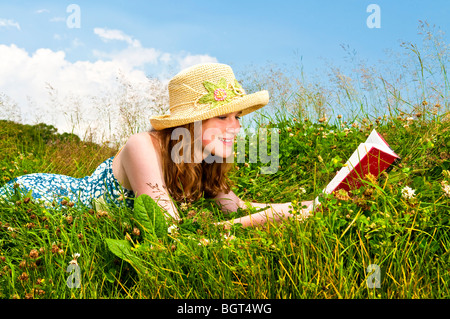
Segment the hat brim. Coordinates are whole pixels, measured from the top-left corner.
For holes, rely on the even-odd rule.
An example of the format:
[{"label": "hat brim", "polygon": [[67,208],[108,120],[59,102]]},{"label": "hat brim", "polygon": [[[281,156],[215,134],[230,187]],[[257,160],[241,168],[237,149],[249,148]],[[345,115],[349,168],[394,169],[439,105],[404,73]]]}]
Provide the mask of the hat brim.
[{"label": "hat brim", "polygon": [[150,118],[150,122],[153,128],[157,130],[161,130],[167,128],[175,127],[201,120],[205,120],[222,115],[235,112],[242,111],[241,116],[248,114],[266,105],[269,101],[269,95],[268,91],[264,90],[251,94],[245,95],[226,104],[210,109],[200,109],[197,111],[190,109],[183,113],[154,116]]}]

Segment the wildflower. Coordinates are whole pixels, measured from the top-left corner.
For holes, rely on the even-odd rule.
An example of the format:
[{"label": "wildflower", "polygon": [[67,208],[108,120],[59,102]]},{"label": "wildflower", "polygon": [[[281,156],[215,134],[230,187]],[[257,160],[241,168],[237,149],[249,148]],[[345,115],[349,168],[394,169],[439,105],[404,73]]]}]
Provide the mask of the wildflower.
[{"label": "wildflower", "polygon": [[77,259],[80,257],[80,253],[74,253],[73,255],[72,253],[72,257],[73,259],[68,263],[71,264],[78,265]]},{"label": "wildflower", "polygon": [[132,234],[136,236],[140,236],[140,232],[139,228],[135,227],[134,226],[132,233]]},{"label": "wildflower", "polygon": [[196,211],[194,210],[190,210],[187,215],[188,218],[192,218],[196,215]]},{"label": "wildflower", "polygon": [[35,226],[35,224],[33,223],[27,223],[25,226],[30,229],[34,228]]},{"label": "wildflower", "polygon": [[17,278],[22,281],[27,281],[29,277],[27,273],[24,272]]},{"label": "wildflower", "polygon": [[36,282],[37,286],[38,285],[44,284],[45,280],[44,278],[38,278]]},{"label": "wildflower", "polygon": [[103,210],[98,210],[97,213],[97,218],[106,217],[108,216],[108,212]]},{"label": "wildflower", "polygon": [[305,194],[306,193],[306,189],[304,187],[300,187],[299,190],[299,191],[301,194]]},{"label": "wildflower", "polygon": [[339,189],[338,191],[334,193],[334,194],[337,199],[346,201],[351,199],[347,191],[343,189]]},{"label": "wildflower", "polygon": [[226,241],[228,242],[236,239],[237,238],[233,235],[231,235],[228,233],[229,234],[224,234],[223,236],[225,240]]},{"label": "wildflower", "polygon": [[318,155],[318,158],[319,162],[323,162],[323,157],[322,159],[321,155]]},{"label": "wildflower", "polygon": [[73,217],[70,215],[66,217],[66,221],[69,225],[70,224],[73,222]]},{"label": "wildflower", "polygon": [[405,199],[411,199],[415,197],[415,190],[414,190],[408,186],[406,186],[401,190],[402,196]]},{"label": "wildflower", "polygon": [[59,247],[55,244],[52,244],[52,251],[51,249],[52,253],[57,253],[59,251]]},{"label": "wildflower", "polygon": [[441,183],[442,189],[444,193],[447,197],[450,197],[450,183],[449,185],[447,181],[442,181]]},{"label": "wildflower", "polygon": [[378,184],[377,181],[377,177],[370,173],[369,173],[365,175],[366,180],[367,180],[372,184],[376,185]]},{"label": "wildflower", "polygon": [[202,238],[199,240],[199,244],[197,245],[201,245],[206,246],[210,244],[208,243],[210,243],[208,239],[204,238]]},{"label": "wildflower", "polygon": [[291,133],[290,132],[289,137],[293,137],[294,135],[295,134]]},{"label": "wildflower", "polygon": [[181,211],[182,210],[186,210],[188,208],[187,204],[183,202],[183,203],[180,204]]},{"label": "wildflower", "polygon": [[34,249],[32,249],[29,254],[29,257],[33,259],[37,259],[39,257],[39,253],[38,250]]},{"label": "wildflower", "polygon": [[176,225],[173,225],[169,226],[167,230],[169,234],[173,234],[173,235],[177,233],[178,231],[178,227]]}]

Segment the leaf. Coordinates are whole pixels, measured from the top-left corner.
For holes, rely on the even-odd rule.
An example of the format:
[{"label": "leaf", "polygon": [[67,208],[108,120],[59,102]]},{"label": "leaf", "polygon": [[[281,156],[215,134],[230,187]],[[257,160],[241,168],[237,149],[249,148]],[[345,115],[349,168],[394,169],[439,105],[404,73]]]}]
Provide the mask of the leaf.
[{"label": "leaf", "polygon": [[208,93],[201,97],[198,101],[199,104],[208,104],[214,101],[215,101],[214,98],[214,94],[212,93]]},{"label": "leaf", "polygon": [[220,78],[220,80],[218,82],[217,87],[222,88],[224,88],[224,90],[227,86],[227,82],[225,78]]},{"label": "leaf", "polygon": [[108,238],[106,238],[106,242],[109,249],[113,254],[120,258],[125,260],[126,259],[130,256],[132,255],[131,246],[130,242],[126,240],[119,240]]},{"label": "leaf", "polygon": [[203,85],[205,88],[209,93],[213,93],[215,89],[219,88],[218,87],[217,85],[213,83],[208,81],[204,81],[203,84]]},{"label": "leaf", "polygon": [[133,214],[136,220],[141,226],[143,228],[144,238],[150,234],[156,235],[159,238],[163,238],[163,239],[167,237],[167,225],[164,214],[162,209],[150,196],[146,194],[141,194],[135,201]]},{"label": "leaf", "polygon": [[121,240],[106,238],[106,242],[109,249],[113,254],[123,260],[128,262],[136,271],[143,273],[145,269],[139,260],[132,251],[131,243],[126,240]]}]

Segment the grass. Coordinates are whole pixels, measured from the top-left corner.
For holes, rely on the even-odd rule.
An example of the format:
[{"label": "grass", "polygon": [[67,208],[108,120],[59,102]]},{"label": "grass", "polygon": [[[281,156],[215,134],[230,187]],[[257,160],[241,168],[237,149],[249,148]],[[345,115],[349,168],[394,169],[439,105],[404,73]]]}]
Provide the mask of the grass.
[{"label": "grass", "polygon": [[[449,298],[450,236],[450,196],[444,192],[444,181],[450,183],[448,146],[450,139],[448,118],[436,116],[433,120],[408,120],[406,115],[359,126],[319,123],[291,118],[282,123],[260,123],[266,127],[280,129],[280,169],[273,175],[259,175],[261,163],[237,163],[230,177],[237,183],[234,190],[239,197],[260,202],[293,202],[296,210],[302,200],[311,199],[330,179],[374,126],[403,158],[402,163],[380,179],[354,192],[328,197],[315,215],[303,222],[291,221],[247,229],[236,226],[229,232],[213,226],[211,222],[227,219],[210,200],[204,199],[191,205],[179,205],[184,217],[167,239],[144,235],[142,227],[131,210],[113,206],[106,212],[66,206],[61,209],[47,209],[22,194],[0,208],[0,295],[4,298],[413,298]],[[3,180],[28,172],[41,171],[53,172],[56,166],[50,159],[66,157],[72,174],[82,176],[90,173],[105,155],[115,151],[69,139],[57,142],[58,135],[53,133],[55,139],[43,144],[20,145],[13,137],[4,140],[1,162]],[[67,268],[75,253],[81,254],[77,259],[81,275],[81,287],[69,289]],[[129,258],[118,258],[108,247],[106,239],[128,240],[132,248]],[[367,288],[367,266],[377,264],[381,272],[381,288]],[[415,197],[407,199],[400,192],[406,185],[415,190]],[[17,131],[17,124],[5,121],[3,129]],[[89,149],[90,156],[77,155],[78,149]],[[240,210],[233,216],[241,216],[251,212]]]},{"label": "grass", "polygon": [[[425,52],[418,45],[403,43],[408,61],[392,59],[401,72],[397,74],[388,66],[385,78],[351,56],[350,74],[343,74],[338,67],[329,72],[331,88],[310,81],[303,73],[296,79],[271,66],[264,75],[250,75],[241,82],[249,93],[267,87],[271,90],[273,115],[258,112],[250,124],[244,116],[244,127],[268,128],[279,132],[279,168],[275,174],[260,174],[260,167],[270,165],[257,162],[236,163],[229,178],[236,184],[233,190],[242,199],[258,202],[292,202],[296,212],[301,201],[314,199],[374,127],[403,159],[400,164],[377,180],[368,179],[362,188],[348,193],[341,192],[325,197],[318,211],[303,222],[290,220],[257,228],[243,228],[236,225],[229,231],[213,226],[214,222],[250,214],[255,210],[242,210],[225,216],[212,201],[204,198],[192,204],[177,203],[184,218],[176,224],[169,223],[171,232],[163,236],[148,231],[136,210],[119,207],[97,210],[67,206],[60,208],[44,208],[26,194],[17,194],[0,205],[0,298],[134,298],[204,299],[209,298],[362,298],[450,298],[450,152],[450,117],[448,103],[449,84],[447,75],[448,48],[423,22],[420,27],[425,37]],[[81,177],[91,174],[98,165],[117,151],[115,147],[84,142],[72,134],[60,134],[50,125],[23,125],[8,121],[0,121],[0,185],[19,175],[36,172],[55,173]],[[79,266],[79,288],[68,288],[77,272],[66,272],[73,263]],[[374,275],[367,270],[373,267],[380,271],[379,289],[367,284]],[[408,187],[415,192],[409,196],[402,193]],[[246,159],[251,150],[246,146]],[[258,79],[268,79],[262,85]]]}]

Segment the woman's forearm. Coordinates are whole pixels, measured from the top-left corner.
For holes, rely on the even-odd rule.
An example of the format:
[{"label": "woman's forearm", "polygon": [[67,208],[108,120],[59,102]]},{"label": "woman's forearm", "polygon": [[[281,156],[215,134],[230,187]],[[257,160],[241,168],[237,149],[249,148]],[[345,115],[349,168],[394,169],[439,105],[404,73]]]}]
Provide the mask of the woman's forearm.
[{"label": "woman's forearm", "polygon": [[291,203],[274,204],[254,203],[249,203],[252,207],[257,208],[266,208],[265,210],[245,216],[221,223],[227,228],[231,227],[231,225],[237,223],[242,224],[243,227],[256,226],[264,224],[268,222],[278,222],[289,217],[294,216],[288,211],[292,209]]}]

